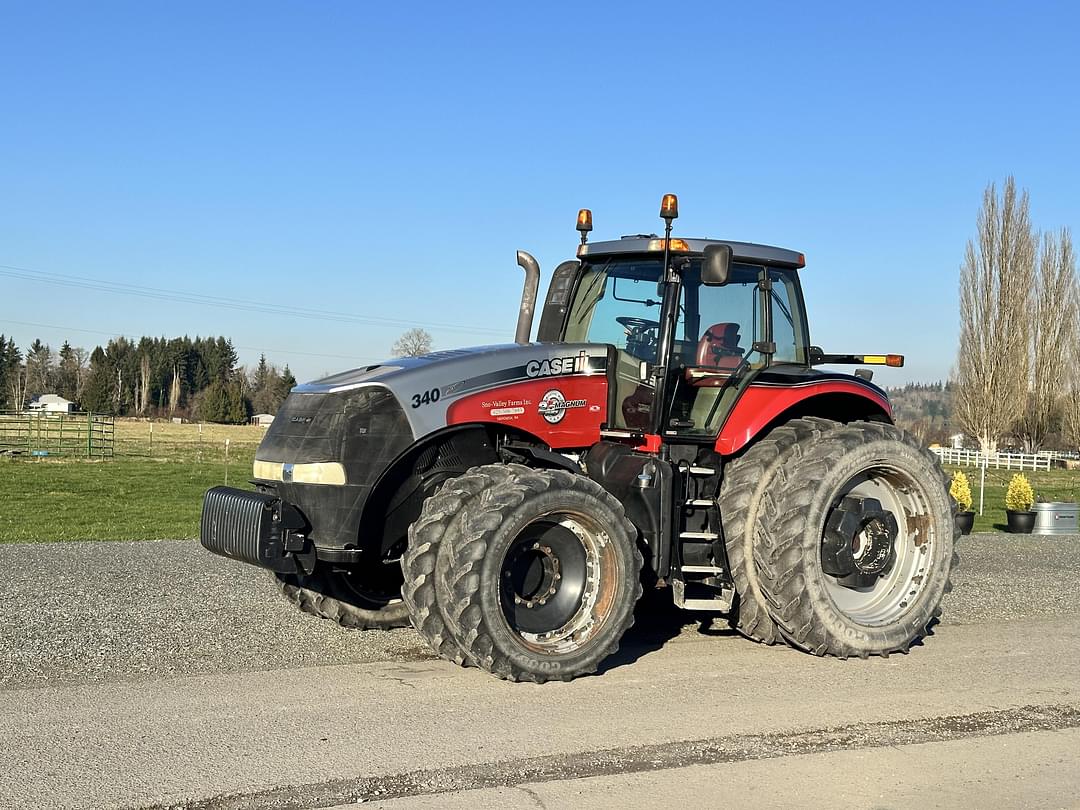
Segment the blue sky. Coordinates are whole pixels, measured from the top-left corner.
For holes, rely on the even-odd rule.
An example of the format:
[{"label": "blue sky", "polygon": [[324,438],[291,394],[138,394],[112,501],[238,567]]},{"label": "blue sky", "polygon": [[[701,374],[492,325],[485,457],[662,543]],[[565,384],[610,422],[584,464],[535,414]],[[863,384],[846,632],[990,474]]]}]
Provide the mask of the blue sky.
[{"label": "blue sky", "polygon": [[946,378],[956,353],[958,269],[986,184],[1012,174],[1031,192],[1033,219],[1040,228],[1080,227],[1080,69],[1075,44],[1080,15],[1073,4],[660,4],[605,4],[119,3],[0,3],[0,264],[109,282],[384,319],[331,321],[143,298],[0,275],[0,329],[26,346],[33,338],[91,346],[115,334],[223,334],[233,337],[244,363],[256,362],[260,349],[302,379],[384,357],[398,334],[413,323],[429,328],[439,349],[512,339],[521,279],[513,251],[530,249],[546,274],[574,252],[576,209],[593,208],[597,238],[657,230],[659,196],[674,191],[682,204],[676,234],[770,242],[806,252],[804,279],[814,341],[829,351],[903,352],[909,367],[877,373],[884,383]]}]

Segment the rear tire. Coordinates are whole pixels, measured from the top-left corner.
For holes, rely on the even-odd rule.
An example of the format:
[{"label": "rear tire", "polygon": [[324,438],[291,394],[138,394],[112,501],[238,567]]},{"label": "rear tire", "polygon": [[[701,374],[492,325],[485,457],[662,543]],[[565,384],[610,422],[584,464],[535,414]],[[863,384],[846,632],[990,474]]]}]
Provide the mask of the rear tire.
[{"label": "rear tire", "polygon": [[841,425],[837,422],[815,417],[803,417],[781,425],[753,444],[746,453],[726,466],[718,498],[726,552],[737,596],[730,621],[733,628],[750,639],[770,645],[784,641],[769,614],[761,591],[753,555],[755,528],[759,518],[761,500],[777,469],[793,446],[803,448],[826,432]]},{"label": "rear tire", "polygon": [[622,505],[593,481],[566,471],[512,467],[508,476],[465,505],[460,515],[461,534],[444,537],[436,570],[437,599],[444,607],[449,629],[471,662],[505,680],[543,682],[553,679],[567,680],[593,672],[612,653],[633,621],[633,608],[642,592],[640,579],[642,560],[635,527],[626,519]]},{"label": "rear tire", "polygon": [[902,430],[888,424],[857,423],[831,432],[799,454],[791,454],[778,468],[765,496],[755,536],[757,571],[771,617],[790,644],[817,655],[868,657],[905,651],[926,634],[940,612],[942,597],[950,588],[949,575],[956,562],[955,542],[958,535],[947,480],[936,458]]},{"label": "rear tire", "polygon": [[354,629],[391,629],[409,625],[408,609],[402,598],[394,597],[385,600],[364,595],[349,583],[346,574],[317,570],[312,575],[274,574],[277,585],[286,598],[303,612],[333,621],[345,628]]}]

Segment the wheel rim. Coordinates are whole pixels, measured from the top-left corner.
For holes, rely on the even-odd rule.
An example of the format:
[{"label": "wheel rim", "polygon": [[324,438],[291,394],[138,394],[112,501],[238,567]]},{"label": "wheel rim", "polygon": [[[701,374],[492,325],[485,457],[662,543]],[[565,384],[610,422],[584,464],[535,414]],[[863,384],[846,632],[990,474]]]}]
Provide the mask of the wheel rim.
[{"label": "wheel rim", "polygon": [[833,502],[822,537],[820,560],[826,590],[837,608],[850,619],[865,626],[880,626],[895,622],[909,610],[927,584],[934,559],[935,531],[928,494],[924,485],[903,470],[875,465],[850,478]]},{"label": "wheel rim", "polygon": [[360,607],[378,610],[401,601],[401,587],[403,580],[399,558],[384,558],[378,562],[374,570],[353,571],[342,573],[337,575],[339,581],[350,597],[348,601]]},{"label": "wheel rim", "polygon": [[500,565],[499,578],[500,607],[507,627],[529,650],[548,655],[564,654],[580,648],[594,638],[604,624],[614,601],[618,572],[618,562],[613,543],[595,520],[580,513],[554,512],[531,521],[520,530],[508,546]]}]

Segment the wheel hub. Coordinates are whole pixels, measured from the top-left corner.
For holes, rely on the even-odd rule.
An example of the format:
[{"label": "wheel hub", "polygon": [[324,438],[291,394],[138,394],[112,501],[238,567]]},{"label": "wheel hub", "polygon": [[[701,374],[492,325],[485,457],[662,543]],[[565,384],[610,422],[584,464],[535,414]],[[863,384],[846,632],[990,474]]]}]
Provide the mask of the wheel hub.
[{"label": "wheel hub", "polygon": [[847,495],[830,514],[822,541],[821,562],[823,571],[838,578],[840,584],[854,588],[871,586],[879,576],[888,572],[895,556],[895,541],[899,533],[899,527],[893,514],[885,510],[877,499]]},{"label": "wheel hub", "polygon": [[557,522],[545,520],[530,525],[510,546],[502,564],[500,575],[503,612],[513,630],[531,634],[544,634],[559,629],[568,623],[580,609],[588,580],[589,568],[586,549],[570,521]]}]

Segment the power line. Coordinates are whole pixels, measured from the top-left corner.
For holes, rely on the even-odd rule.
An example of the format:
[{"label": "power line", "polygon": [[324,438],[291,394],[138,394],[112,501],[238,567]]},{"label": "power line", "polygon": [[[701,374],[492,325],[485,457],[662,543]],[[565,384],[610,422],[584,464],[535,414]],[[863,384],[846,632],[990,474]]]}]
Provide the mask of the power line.
[{"label": "power line", "polygon": [[[328,354],[279,349],[264,348],[232,344],[234,348],[249,351],[255,351],[265,354],[286,354],[364,362],[376,362],[389,359],[385,357]],[[71,327],[7,319],[0,319],[0,323],[13,324],[38,328],[53,329],[63,332],[79,332],[92,334],[107,335],[111,337],[121,336],[120,332]],[[129,339],[134,340],[133,335],[123,335]]]},{"label": "power line", "polygon": [[0,264],[0,276],[8,277],[48,284],[125,295],[244,311],[305,318],[309,319],[391,327],[412,327],[423,326],[469,333],[504,334],[503,330],[458,324],[427,322],[355,314],[328,310],[319,310],[291,305],[284,305],[137,285]]}]

